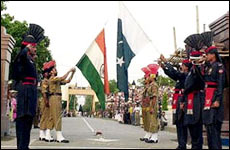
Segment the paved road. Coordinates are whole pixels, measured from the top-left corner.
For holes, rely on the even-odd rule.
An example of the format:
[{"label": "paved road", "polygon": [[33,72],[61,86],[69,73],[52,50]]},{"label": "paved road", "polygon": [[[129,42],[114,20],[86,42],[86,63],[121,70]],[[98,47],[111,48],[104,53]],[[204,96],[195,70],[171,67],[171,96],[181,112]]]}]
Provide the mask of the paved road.
[{"label": "paved road", "polygon": [[[139,141],[139,138],[143,136],[144,134],[143,128],[136,126],[121,124],[116,121],[105,119],[94,118],[80,117],[76,117],[72,118],[63,118],[63,136],[70,140],[70,143],[65,144],[63,143],[55,143],[57,142],[49,143],[38,140],[39,133],[39,129],[33,129],[31,133],[31,141],[30,148],[33,149],[74,149],[83,148],[88,149],[86,148],[100,149],[107,148],[111,149],[116,148],[134,148],[139,149],[143,148],[159,149],[175,149],[177,146],[176,138],[176,134],[171,132],[163,131],[159,131],[159,143],[155,144],[151,144]],[[7,149],[16,148],[16,144],[15,131],[12,127],[12,136],[7,139],[7,138],[1,140],[1,149]],[[103,132],[102,136],[97,136],[94,134],[98,131]],[[52,135],[56,138],[55,132],[52,130]]]}]

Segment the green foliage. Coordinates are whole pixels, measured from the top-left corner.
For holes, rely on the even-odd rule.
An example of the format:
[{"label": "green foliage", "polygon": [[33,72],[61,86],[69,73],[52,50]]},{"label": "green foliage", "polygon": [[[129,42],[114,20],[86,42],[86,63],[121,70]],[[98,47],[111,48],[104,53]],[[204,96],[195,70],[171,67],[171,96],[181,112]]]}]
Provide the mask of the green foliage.
[{"label": "green foliage", "polygon": [[113,79],[114,80],[109,80],[109,85],[110,91],[111,93],[115,93],[119,92],[119,89],[117,87],[117,82]]},{"label": "green foliage", "polygon": [[137,80],[137,81],[140,86],[144,86],[144,85],[145,80],[143,76],[142,78]]},{"label": "green foliage", "polygon": [[92,96],[86,96],[85,103],[83,106],[83,111],[86,112],[91,112],[92,110],[92,100],[93,102]]},{"label": "green foliage", "polygon": [[[175,86],[176,82],[170,78],[166,77],[160,75],[160,76],[157,77],[157,81],[156,81],[159,86],[172,86],[170,87]],[[137,81],[140,86],[144,86],[144,77],[141,78],[137,80]]]},{"label": "green foliage", "polygon": [[96,102],[95,105],[95,109],[96,113],[97,111],[101,110],[101,106],[99,102]]},{"label": "green foliage", "polygon": [[[28,28],[28,23],[25,21],[21,22],[17,20],[14,20],[14,17],[9,14],[1,14],[1,26],[3,26],[6,28],[7,32],[7,34],[11,35],[15,40],[16,42],[12,51],[11,58],[10,70],[9,75],[9,79],[13,78],[12,77],[12,65],[11,65],[17,55],[21,49],[22,36],[26,33],[29,27]],[[48,61],[52,60],[52,57],[51,53],[48,49],[50,42],[50,41],[48,37],[46,37],[42,42],[37,45],[37,54],[38,58],[36,60],[36,64],[37,70],[39,74],[42,72],[43,62],[44,64],[47,60]],[[5,3],[1,1],[1,11],[6,9],[6,7]]]},{"label": "green foliage", "polygon": [[78,98],[74,95],[72,95],[70,96],[69,109],[71,110],[75,110],[77,105],[76,101],[77,99]]},{"label": "green foliage", "polygon": [[157,77],[157,84],[161,86],[172,86],[170,87],[175,86],[176,82],[170,78],[166,77],[160,75],[160,76]]},{"label": "green foliage", "polygon": [[168,96],[166,92],[164,92],[163,96],[162,109],[163,110],[168,110]]},{"label": "green foliage", "polygon": [[7,8],[5,2],[6,1],[1,1],[1,11],[8,9]]}]

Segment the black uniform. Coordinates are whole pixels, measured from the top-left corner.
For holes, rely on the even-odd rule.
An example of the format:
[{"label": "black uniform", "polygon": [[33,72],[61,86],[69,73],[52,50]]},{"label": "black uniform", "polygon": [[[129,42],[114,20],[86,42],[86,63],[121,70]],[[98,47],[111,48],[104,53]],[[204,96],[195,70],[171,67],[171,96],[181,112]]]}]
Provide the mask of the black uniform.
[{"label": "black uniform", "polygon": [[[220,137],[221,131],[221,127],[224,117],[223,95],[223,92],[225,80],[225,72],[223,64],[219,62],[215,62],[211,64],[209,63],[208,62],[205,66],[204,73],[204,79],[206,84],[205,89],[205,95],[204,102],[207,102],[204,104],[203,111],[203,122],[206,127],[208,140],[208,145],[210,149],[220,149],[222,148],[221,135]],[[220,106],[217,108],[211,108],[210,105],[212,105],[215,101],[219,101]]]},{"label": "black uniform", "polygon": [[[183,98],[182,89],[184,89],[184,84],[187,74],[188,73],[183,73],[174,69],[169,63],[165,63],[165,67],[163,69],[166,75],[167,75],[172,79],[177,82],[175,86],[175,92],[173,97],[177,99],[176,110],[176,112],[173,112],[173,124],[175,124],[177,129],[178,144],[179,144],[178,148],[181,149],[186,149],[187,137],[187,126],[186,126],[183,124],[184,114],[183,110],[180,109],[180,102],[182,102]],[[173,101],[174,103],[174,100]]]},{"label": "black uniform", "polygon": [[18,55],[16,61],[18,65],[23,71],[19,73],[20,79],[17,81],[16,88],[18,92],[17,97],[17,112],[16,127],[17,143],[17,147],[20,149],[28,149],[28,147],[30,139],[30,131],[32,126],[33,118],[34,117],[36,113],[37,97],[37,73],[35,64],[31,58],[31,57],[27,55],[28,49],[29,48],[24,48]]},{"label": "black uniform", "polygon": [[[187,77],[186,76],[185,85],[184,95],[185,105],[185,111],[184,124],[187,125],[191,135],[192,141],[192,149],[202,149],[203,140],[202,133],[202,110],[204,93],[203,88],[204,90],[204,82],[202,79],[201,75],[197,73],[200,67],[200,66],[193,65]],[[188,108],[190,107],[191,109]]]},{"label": "black uniform", "polygon": [[[30,140],[30,133],[32,125],[33,119],[36,113],[37,97],[37,74],[35,62],[33,61],[31,52],[28,53],[29,49],[26,46],[29,44],[35,47],[37,43],[38,43],[45,38],[44,33],[44,29],[42,28],[38,25],[34,24],[30,24],[29,29],[27,33],[23,35],[22,48],[18,55],[17,56],[13,64],[13,74],[12,78],[16,81],[16,85],[15,87],[18,92],[17,97],[17,112],[16,125],[17,147],[19,149],[28,149],[29,144]],[[33,54],[34,56],[35,52],[34,50]]]}]

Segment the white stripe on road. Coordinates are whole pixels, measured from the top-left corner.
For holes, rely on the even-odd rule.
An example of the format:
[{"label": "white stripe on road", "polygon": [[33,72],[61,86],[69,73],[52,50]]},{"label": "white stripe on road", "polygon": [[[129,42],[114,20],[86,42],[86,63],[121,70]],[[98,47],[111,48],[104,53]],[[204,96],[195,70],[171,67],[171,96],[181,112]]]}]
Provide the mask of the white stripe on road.
[{"label": "white stripe on road", "polygon": [[[74,147],[62,146],[29,146],[29,148],[34,149],[152,149],[150,148],[127,148],[111,147],[76,147],[72,146]],[[16,149],[18,147],[14,146],[1,146],[1,149],[5,148],[6,149],[12,148]]]},{"label": "white stripe on road", "polygon": [[81,117],[86,124],[93,133],[95,132],[95,131],[85,119],[84,117]]}]

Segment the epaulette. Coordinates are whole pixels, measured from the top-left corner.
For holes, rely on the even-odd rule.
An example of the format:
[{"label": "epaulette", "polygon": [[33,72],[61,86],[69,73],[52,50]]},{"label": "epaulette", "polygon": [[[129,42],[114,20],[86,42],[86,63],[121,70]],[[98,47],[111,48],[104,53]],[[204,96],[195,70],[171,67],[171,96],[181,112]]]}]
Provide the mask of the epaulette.
[{"label": "epaulette", "polygon": [[224,65],[222,63],[218,63],[219,68],[220,67]]}]

